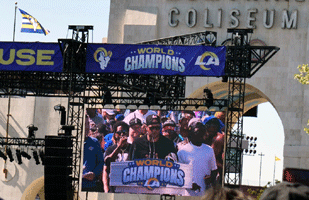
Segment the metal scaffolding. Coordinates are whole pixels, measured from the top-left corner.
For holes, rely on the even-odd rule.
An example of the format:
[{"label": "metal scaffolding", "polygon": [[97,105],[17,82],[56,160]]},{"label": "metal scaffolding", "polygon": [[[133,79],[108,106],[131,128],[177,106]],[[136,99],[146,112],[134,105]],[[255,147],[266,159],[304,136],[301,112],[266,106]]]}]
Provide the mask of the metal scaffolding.
[{"label": "metal scaffolding", "polygon": [[[85,73],[85,62],[89,30],[93,30],[91,26],[69,26],[73,31],[72,39],[58,39],[62,51],[64,60],[63,72],[59,73],[0,71],[0,95],[36,96],[51,97],[68,97],[68,107],[67,124],[76,128],[72,130],[73,144],[73,160],[72,187],[76,197],[80,190],[80,175],[81,165],[82,135],[84,120],[84,111],[85,105],[92,107],[113,107],[122,106],[126,108],[130,106],[141,107],[139,106],[157,107],[156,109],[172,110],[203,109],[207,108],[206,98],[196,99],[185,98],[186,77],[180,76],[107,74],[93,74]],[[227,142],[225,150],[225,175],[224,184],[233,187],[238,187],[241,183],[242,157],[241,140],[243,136],[242,130],[243,126],[242,119],[244,104],[245,86],[246,78],[252,77],[279,49],[278,47],[264,46],[255,47],[249,45],[248,34],[253,31],[249,29],[229,29],[228,33],[232,34],[232,45],[227,47],[225,76],[229,79],[229,88],[228,99],[214,99],[214,106],[228,109],[226,130]],[[202,32],[144,42],[140,44],[180,45],[203,45],[216,46],[217,37],[216,32]],[[0,145],[14,145],[14,142],[1,142]]]}]

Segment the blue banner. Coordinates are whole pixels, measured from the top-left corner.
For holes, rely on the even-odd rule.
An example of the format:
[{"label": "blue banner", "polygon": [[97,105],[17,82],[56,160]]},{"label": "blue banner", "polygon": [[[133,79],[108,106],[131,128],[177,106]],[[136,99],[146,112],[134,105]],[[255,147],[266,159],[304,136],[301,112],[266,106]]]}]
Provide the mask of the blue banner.
[{"label": "blue banner", "polygon": [[30,71],[53,72],[61,72],[62,70],[63,60],[59,45],[58,43],[32,43],[10,42],[0,42],[0,71]]},{"label": "blue banner", "polygon": [[174,46],[152,45],[115,44],[88,44],[87,50],[86,69],[86,73],[104,73],[127,74],[146,74],[169,75],[196,76],[220,76],[224,75],[226,47],[224,46],[219,47],[201,46]]}]

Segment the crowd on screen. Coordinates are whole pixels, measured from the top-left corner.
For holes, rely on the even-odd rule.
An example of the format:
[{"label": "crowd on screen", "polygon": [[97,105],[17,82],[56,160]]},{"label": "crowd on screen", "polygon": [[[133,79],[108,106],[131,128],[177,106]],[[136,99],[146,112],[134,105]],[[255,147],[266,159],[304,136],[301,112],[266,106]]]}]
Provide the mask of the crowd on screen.
[{"label": "crowd on screen", "polygon": [[86,109],[84,148],[84,159],[83,170],[82,191],[114,192],[113,187],[109,186],[111,162],[119,162],[145,158],[168,159],[178,163],[191,164],[193,167],[193,182],[191,190],[189,191],[190,195],[199,196],[203,195],[205,190],[221,182],[222,175],[224,139],[224,132],[225,112],[193,111],[165,111],[143,110],[122,110],[100,109]]}]

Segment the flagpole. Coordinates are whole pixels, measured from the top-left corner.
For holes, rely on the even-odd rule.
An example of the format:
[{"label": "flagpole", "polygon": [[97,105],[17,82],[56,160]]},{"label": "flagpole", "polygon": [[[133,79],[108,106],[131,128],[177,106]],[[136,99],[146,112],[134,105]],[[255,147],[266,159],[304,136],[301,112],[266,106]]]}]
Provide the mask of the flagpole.
[{"label": "flagpole", "polygon": [[275,179],[275,175],[276,161],[276,157],[275,155],[274,168],[273,181],[273,185],[274,187]]},{"label": "flagpole", "polygon": [[[9,120],[11,115],[10,113],[11,101],[11,97],[9,94],[8,101],[8,111],[7,116],[6,133],[6,143],[8,142],[9,130]],[[13,42],[15,42],[15,35],[16,19],[17,3],[16,1],[15,3],[15,9],[14,20],[13,37]],[[5,180],[7,177],[8,171],[7,166],[6,159],[4,162],[4,167],[3,171],[5,175]],[[7,144],[5,147],[5,154],[7,150]]]},{"label": "flagpole", "polygon": [[17,6],[17,2],[15,2],[15,9],[14,22],[13,35],[13,42],[15,42],[15,34],[16,22],[16,18]]}]

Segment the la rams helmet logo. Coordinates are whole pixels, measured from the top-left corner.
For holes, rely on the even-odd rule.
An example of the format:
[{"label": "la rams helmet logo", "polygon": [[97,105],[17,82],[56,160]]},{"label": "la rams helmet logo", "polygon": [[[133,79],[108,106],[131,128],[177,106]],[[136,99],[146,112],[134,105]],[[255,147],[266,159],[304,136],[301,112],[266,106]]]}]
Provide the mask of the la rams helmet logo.
[{"label": "la rams helmet logo", "polygon": [[145,187],[149,190],[153,190],[154,188],[158,188],[160,187],[160,183],[157,178],[149,178],[149,179],[145,181],[144,187]]},{"label": "la rams helmet logo", "polygon": [[[207,68],[206,66],[212,65],[219,66],[219,59],[217,55],[215,53],[207,51],[208,52],[206,52],[199,56],[198,57],[195,63],[195,65],[199,65],[201,68],[201,69],[205,70],[209,70],[212,68]],[[207,60],[207,62],[203,62],[205,61]]]},{"label": "la rams helmet logo", "polygon": [[103,71],[107,66],[111,58],[112,54],[112,52],[110,51],[107,52],[105,48],[104,48],[101,47],[97,49],[94,54],[94,59],[97,63],[98,61],[100,65],[100,67]]}]

